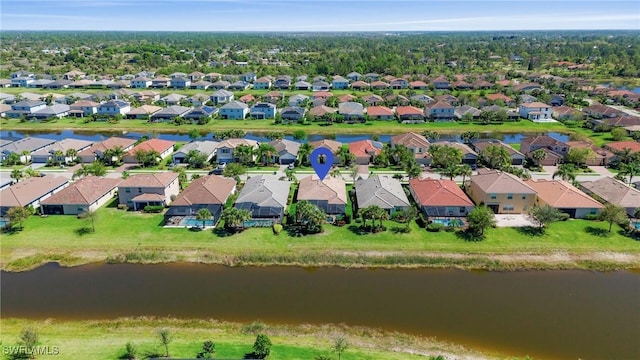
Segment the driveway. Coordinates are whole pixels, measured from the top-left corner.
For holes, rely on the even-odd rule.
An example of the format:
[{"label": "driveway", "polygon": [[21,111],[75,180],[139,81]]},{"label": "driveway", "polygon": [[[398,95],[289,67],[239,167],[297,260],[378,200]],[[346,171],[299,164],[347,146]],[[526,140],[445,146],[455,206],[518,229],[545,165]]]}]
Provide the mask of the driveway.
[{"label": "driveway", "polygon": [[497,227],[534,227],[538,225],[535,222],[529,215],[523,214],[495,214],[496,224]]}]

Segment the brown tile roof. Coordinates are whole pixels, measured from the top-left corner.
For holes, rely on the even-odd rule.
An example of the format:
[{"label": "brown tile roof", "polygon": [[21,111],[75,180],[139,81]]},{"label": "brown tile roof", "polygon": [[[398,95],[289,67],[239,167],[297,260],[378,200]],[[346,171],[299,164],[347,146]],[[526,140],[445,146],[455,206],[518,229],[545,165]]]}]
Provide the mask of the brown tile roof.
[{"label": "brown tile roof", "polygon": [[433,109],[450,109],[454,107],[446,101],[439,100],[439,101],[432,103],[426,105],[426,108]]},{"label": "brown tile roof", "polygon": [[550,108],[551,106],[547,104],[540,102],[532,102],[530,103],[524,103],[520,105],[521,107],[530,108]]},{"label": "brown tile roof", "polygon": [[128,148],[136,142],[136,140],[132,139],[116,137],[112,137],[100,142],[95,144],[91,147],[80,154],[86,154],[84,153],[92,154],[98,151],[103,152],[109,149],[112,149],[119,146],[124,149]]},{"label": "brown tile roof", "polygon": [[312,94],[312,98],[314,99],[321,98],[329,98],[333,96],[333,93],[326,91],[317,91]]},{"label": "brown tile roof", "polygon": [[604,147],[610,149],[611,151],[618,152],[622,152],[626,149],[630,149],[632,153],[635,153],[640,152],[640,143],[633,141],[629,140],[631,141],[621,141],[608,143],[604,145]]},{"label": "brown tile roof", "polygon": [[515,176],[505,172],[494,170],[496,171],[479,171],[477,175],[471,175],[471,182],[477,184],[480,189],[486,193],[515,193],[520,194],[535,193],[534,189]]},{"label": "brown tile roof", "polygon": [[139,202],[146,201],[151,201],[162,202],[166,199],[161,195],[153,193],[143,193],[131,199],[132,201],[136,202],[141,201]]},{"label": "brown tile roof", "polygon": [[523,154],[512,147],[506,144],[501,141],[493,140],[483,140],[474,142],[473,143],[474,148],[480,153],[481,152],[486,148],[492,145],[494,145],[499,146],[503,148],[508,152],[510,156],[516,155],[516,154],[524,157],[524,154]]},{"label": "brown tile roof", "polygon": [[300,180],[297,196],[297,200],[326,200],[330,204],[347,204],[347,195],[345,181],[342,179],[331,177],[325,177],[325,179],[321,181],[317,175],[311,175]]},{"label": "brown tile roof", "polygon": [[521,140],[521,144],[529,144],[529,146],[534,145],[545,147],[549,147],[554,146],[562,142],[556,139],[546,135],[542,135],[540,136],[527,137],[522,139]]},{"label": "brown tile roof", "polygon": [[582,183],[579,184],[589,192],[594,194],[606,201],[606,202],[614,204],[627,208],[636,208],[640,207],[640,191],[630,187],[619,181],[609,177],[603,177],[597,180],[580,182]]},{"label": "brown tile roof", "polygon": [[567,182],[562,180],[547,180],[541,179],[536,181],[530,180],[524,182],[536,191],[539,198],[547,204],[556,208],[602,208],[603,206],[597,201]]},{"label": "brown tile roof", "polygon": [[493,94],[489,94],[484,97],[489,100],[494,101],[500,100],[506,103],[511,102],[513,102],[513,99],[510,97],[500,93],[497,93]]},{"label": "brown tile roof", "polygon": [[396,109],[396,114],[397,112],[398,116],[413,115],[424,115],[424,111],[423,110],[413,106],[408,105],[410,106],[398,106]]},{"label": "brown tile roof", "polygon": [[408,148],[416,148],[420,147],[423,148],[428,149],[430,144],[428,140],[423,136],[414,132],[410,132],[408,133],[402,134],[391,137],[391,143],[394,145],[403,145]]},{"label": "brown tile roof", "polygon": [[340,142],[334,140],[328,139],[324,139],[322,140],[316,141],[309,143],[315,148],[322,147],[327,148],[334,153],[338,151],[343,144]]},{"label": "brown tile roof", "polygon": [[231,148],[233,149],[241,145],[247,146],[256,147],[258,146],[258,142],[254,140],[250,139],[238,138],[232,138],[230,139],[226,139],[220,142],[217,146],[217,148]]},{"label": "brown tile roof", "polygon": [[367,110],[367,114],[370,116],[393,116],[394,114],[393,110],[392,110],[385,106],[370,106],[365,110]]},{"label": "brown tile roof", "polygon": [[143,174],[136,174],[130,176],[119,184],[119,188],[122,187],[144,187],[165,188],[178,178],[178,173],[170,171],[164,171],[166,172]]},{"label": "brown tile roof", "polygon": [[44,200],[41,204],[70,205],[89,205],[95,202],[111,191],[115,189],[122,180],[121,179],[105,178],[92,176],[88,176],[77,181],[59,192]]},{"label": "brown tile roof", "polygon": [[640,117],[634,116],[621,116],[619,117],[606,119],[602,121],[610,126],[617,127],[624,127],[631,126],[640,125]]},{"label": "brown tile roof", "polygon": [[32,177],[28,178],[0,191],[0,206],[5,207],[24,207],[57,188],[58,188],[68,183],[68,179],[61,177],[48,175],[50,176],[38,177]]},{"label": "brown tile roof", "polygon": [[349,94],[345,94],[338,97],[338,99],[339,102],[350,102],[356,99],[357,99],[357,97],[353,95]]},{"label": "brown tile roof", "polygon": [[419,81],[419,80],[417,81],[413,81],[409,83],[409,86],[412,88],[417,88],[428,87],[428,83],[427,85],[424,81]]},{"label": "brown tile roof", "polygon": [[352,89],[353,88],[368,88],[369,86],[369,84],[363,81],[357,81],[351,84]]},{"label": "brown tile roof", "polygon": [[215,175],[210,175],[208,176],[204,176],[195,180],[182,192],[178,195],[176,199],[172,202],[171,206],[190,206],[196,204],[224,204],[235,188],[237,182],[233,179]]},{"label": "brown tile roof", "polygon": [[147,151],[152,151],[154,150],[161,154],[174,146],[175,142],[167,140],[157,139],[150,139],[137,145],[128,152],[131,155],[138,153],[136,152],[142,150]]},{"label": "brown tile roof", "polygon": [[370,140],[360,140],[362,141],[357,141],[349,143],[349,151],[357,157],[369,157],[373,155],[378,155],[381,151],[381,146],[379,147],[374,146],[374,142]]},{"label": "brown tile roof", "polygon": [[425,179],[414,178],[409,181],[409,185],[417,198],[416,202],[424,206],[456,206],[461,207],[474,206],[474,204],[456,183],[457,182],[451,180],[424,178]]}]

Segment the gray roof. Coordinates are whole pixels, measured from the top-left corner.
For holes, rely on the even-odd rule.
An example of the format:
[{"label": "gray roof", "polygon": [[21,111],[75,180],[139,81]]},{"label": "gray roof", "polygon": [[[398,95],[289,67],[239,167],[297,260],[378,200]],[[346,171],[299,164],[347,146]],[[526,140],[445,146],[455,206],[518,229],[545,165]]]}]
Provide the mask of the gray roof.
[{"label": "gray roof", "polygon": [[384,209],[390,209],[396,207],[407,207],[411,205],[398,179],[383,175],[377,175],[366,179],[360,179],[355,183],[357,203],[359,208],[364,208],[372,205],[376,205]]},{"label": "gray roof", "polygon": [[604,177],[594,181],[586,181],[580,182],[580,185],[588,191],[596,195],[609,203],[615,204],[626,208],[630,208],[634,209],[640,207],[640,191],[632,188],[617,180],[609,177]]},{"label": "gray roof", "polygon": [[81,150],[86,148],[92,145],[92,141],[83,140],[79,139],[65,138],[65,139],[55,142],[33,153],[34,154],[52,154],[56,151],[60,150],[64,153],[70,149]]},{"label": "gray roof", "polygon": [[221,109],[247,109],[248,107],[248,105],[242,102],[238,101],[232,101],[222,106]]},{"label": "gray roof", "polygon": [[34,114],[44,115],[45,114],[53,116],[56,115],[64,113],[70,111],[70,106],[65,104],[53,104],[55,105],[48,106],[43,109],[36,111]]},{"label": "gray roof", "polygon": [[170,94],[165,96],[161,98],[162,101],[169,102],[178,102],[183,99],[187,97],[184,95],[173,93]]},{"label": "gray roof", "polygon": [[[254,206],[282,208],[286,207],[291,183],[292,182],[279,180],[276,176],[270,175],[259,175],[249,178],[246,182],[240,193],[236,202],[236,206],[240,208],[249,208]],[[243,204],[249,204],[248,206]]]},{"label": "gray roof", "polygon": [[32,152],[51,144],[55,142],[55,140],[41,138],[31,137],[25,137],[27,138],[20,139],[5,145],[0,148],[1,151],[7,153],[15,153],[20,154],[24,151]]},{"label": "gray roof", "polygon": [[216,91],[211,94],[211,97],[228,97],[233,95],[233,92],[223,89],[221,89]]},{"label": "gray roof", "polygon": [[362,104],[355,102],[345,102],[339,104],[339,114],[344,115],[363,115],[364,111],[364,108]]},{"label": "gray roof", "polygon": [[281,156],[286,153],[297,155],[300,148],[301,144],[297,142],[285,139],[281,139],[279,140],[275,140],[270,142],[269,144],[275,147],[278,152],[279,156]]},{"label": "gray roof", "polygon": [[191,110],[193,108],[189,107],[186,107],[177,105],[173,105],[159,111],[153,114],[152,117],[156,117],[177,116],[181,116],[185,114]]},{"label": "gray roof", "polygon": [[219,144],[219,142],[208,140],[202,141],[195,141],[188,143],[183,146],[177,151],[173,155],[180,154],[188,154],[192,150],[196,150],[207,155],[210,155],[216,152],[217,147]]},{"label": "gray roof", "polygon": [[34,107],[43,105],[47,105],[46,104],[44,101],[38,100],[22,100],[24,101],[20,101],[13,104],[13,107]]}]

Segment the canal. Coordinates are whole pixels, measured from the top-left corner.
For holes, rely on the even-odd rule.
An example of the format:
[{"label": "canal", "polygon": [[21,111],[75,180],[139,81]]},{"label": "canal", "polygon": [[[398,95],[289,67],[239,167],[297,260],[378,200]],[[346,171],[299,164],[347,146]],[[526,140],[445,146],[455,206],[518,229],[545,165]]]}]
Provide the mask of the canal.
[{"label": "canal", "polygon": [[640,359],[640,274],[631,272],[545,271],[492,272],[422,269],[375,270],[330,268],[308,269],[292,267],[230,267],[192,264],[137,265],[131,264],[96,264],[70,268],[49,264],[31,271],[18,273],[2,272],[0,290],[3,317],[75,319],[108,319],[125,316],[171,316],[185,318],[213,318],[230,321],[248,322],[258,320],[275,323],[345,323],[438,338],[480,350],[515,356],[529,355],[537,359]]}]

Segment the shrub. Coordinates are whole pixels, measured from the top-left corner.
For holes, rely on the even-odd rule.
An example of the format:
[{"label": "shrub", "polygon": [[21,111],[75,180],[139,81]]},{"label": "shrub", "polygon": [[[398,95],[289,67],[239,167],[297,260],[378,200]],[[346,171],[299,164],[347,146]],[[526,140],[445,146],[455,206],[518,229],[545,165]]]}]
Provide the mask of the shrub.
[{"label": "shrub", "polygon": [[128,206],[125,204],[118,204],[117,207],[117,209],[122,210],[126,210],[124,211],[128,210]]},{"label": "shrub", "polygon": [[431,223],[426,226],[426,230],[430,232],[439,232],[444,229],[444,225],[439,223]]},{"label": "shrub", "polygon": [[588,214],[584,216],[584,220],[599,220],[600,216],[597,214]]},{"label": "shrub", "polygon": [[416,224],[421,228],[425,228],[428,224],[428,222],[425,217],[424,213],[420,212],[419,212],[418,216],[416,219]]},{"label": "shrub", "polygon": [[144,207],[143,211],[147,213],[157,213],[161,212],[164,208],[164,206],[160,205],[148,205]]},{"label": "shrub", "polygon": [[560,213],[559,220],[562,221],[568,221],[566,220],[570,219],[570,215],[566,213],[562,213],[561,215]]},{"label": "shrub", "polygon": [[272,228],[275,235],[279,235],[283,229],[283,226],[280,224],[276,224],[278,223],[274,224],[273,224]]}]

